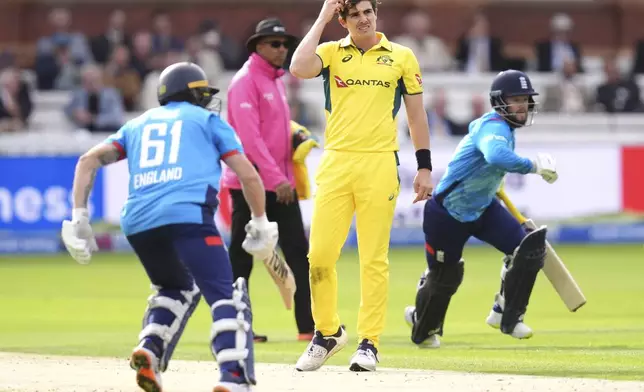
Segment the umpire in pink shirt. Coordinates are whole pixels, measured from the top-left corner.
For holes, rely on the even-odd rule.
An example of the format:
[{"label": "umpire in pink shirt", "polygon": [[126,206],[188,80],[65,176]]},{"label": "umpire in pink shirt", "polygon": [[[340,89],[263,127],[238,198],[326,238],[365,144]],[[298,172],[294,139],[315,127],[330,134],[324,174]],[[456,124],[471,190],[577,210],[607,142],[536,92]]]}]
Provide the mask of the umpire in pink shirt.
[{"label": "umpire in pink shirt", "polygon": [[[246,41],[250,57],[234,77],[228,90],[227,103],[227,120],[236,131],[242,143],[245,153],[258,170],[266,190],[266,208],[268,219],[279,224],[279,245],[294,275],[297,287],[294,301],[294,308],[299,340],[309,341],[313,338],[314,326],[311,310],[309,278],[308,245],[295,186],[292,157],[292,140],[290,124],[290,113],[284,84],[281,77],[285,72],[283,68],[290,47],[297,44],[297,38],[288,34],[279,19],[267,19],[258,23],[254,34]],[[246,235],[244,227],[251,218],[251,213],[242,193],[240,182],[232,171],[225,168],[221,184],[230,190],[233,205],[231,235],[230,254],[234,278],[243,277],[248,281],[253,267],[253,257],[242,249],[242,243]],[[267,336],[255,335],[255,342],[267,341]]]}]

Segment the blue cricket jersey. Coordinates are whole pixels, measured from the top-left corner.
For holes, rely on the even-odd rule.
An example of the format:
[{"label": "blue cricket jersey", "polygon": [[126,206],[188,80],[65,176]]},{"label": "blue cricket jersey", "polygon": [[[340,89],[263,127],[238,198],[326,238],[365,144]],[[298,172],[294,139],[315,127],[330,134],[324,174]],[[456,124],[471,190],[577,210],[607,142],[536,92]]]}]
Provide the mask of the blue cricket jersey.
[{"label": "blue cricket jersey", "polygon": [[228,156],[243,152],[242,145],[233,129],[217,115],[197,106],[183,102],[174,102],[149,110],[140,116],[127,122],[120,130],[106,139],[106,143],[112,143],[120,150],[122,159],[127,157],[130,176],[129,183],[129,194],[121,213],[121,226],[124,234],[129,235],[169,224],[184,223],[211,223],[217,204],[217,196],[222,169],[220,160]]},{"label": "blue cricket jersey", "polygon": [[530,173],[534,167],[531,160],[519,156],[514,152],[515,146],[514,130],[496,112],[489,112],[470,123],[468,134],[461,140],[454,153],[444,175],[439,182],[432,196],[443,199],[442,204],[453,217],[462,222],[469,222],[478,219],[492,202],[505,174],[509,172],[525,174]]}]

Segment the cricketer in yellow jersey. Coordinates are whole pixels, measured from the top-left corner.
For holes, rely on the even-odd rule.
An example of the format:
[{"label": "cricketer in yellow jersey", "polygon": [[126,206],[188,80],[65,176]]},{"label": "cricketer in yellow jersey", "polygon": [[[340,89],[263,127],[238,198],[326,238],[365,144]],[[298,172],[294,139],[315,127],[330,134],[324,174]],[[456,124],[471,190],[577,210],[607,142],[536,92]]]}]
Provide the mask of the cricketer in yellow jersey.
[{"label": "cricketer in yellow jersey", "polygon": [[[377,0],[325,0],[319,16],[294,53],[290,68],[292,75],[305,79],[323,76],[327,123],[323,156],[315,177],[317,187],[311,225],[309,258],[313,317],[316,325],[316,334],[295,366],[298,371],[312,371],[321,367],[325,361],[348,343],[348,336],[337,315],[337,282],[336,263],[346,239],[355,213],[360,264],[361,298],[357,329],[359,347],[350,360],[350,369],[354,371],[375,371],[378,360],[379,339],[385,325],[389,283],[388,257],[390,234],[396,203],[400,188],[398,171],[396,115],[404,99],[418,165],[418,172],[414,180],[415,202],[428,199],[432,192],[429,132],[423,101],[422,77],[416,57],[409,48],[391,42],[381,33],[376,31]],[[345,39],[317,45],[325,27],[337,14],[338,21],[349,33]]]}]

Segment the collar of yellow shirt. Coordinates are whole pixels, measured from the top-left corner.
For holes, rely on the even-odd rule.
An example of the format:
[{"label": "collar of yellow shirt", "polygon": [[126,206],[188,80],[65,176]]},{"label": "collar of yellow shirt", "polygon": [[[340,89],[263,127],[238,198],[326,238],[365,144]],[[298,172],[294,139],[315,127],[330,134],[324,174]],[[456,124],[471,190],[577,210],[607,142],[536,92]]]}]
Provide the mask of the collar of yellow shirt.
[{"label": "collar of yellow shirt", "polygon": [[[383,33],[377,32],[376,33],[376,34],[380,39],[379,43],[373,48],[379,48],[379,47],[392,51],[392,45],[391,43]],[[340,47],[344,47],[355,46],[350,36],[351,35],[348,35],[340,41]]]}]

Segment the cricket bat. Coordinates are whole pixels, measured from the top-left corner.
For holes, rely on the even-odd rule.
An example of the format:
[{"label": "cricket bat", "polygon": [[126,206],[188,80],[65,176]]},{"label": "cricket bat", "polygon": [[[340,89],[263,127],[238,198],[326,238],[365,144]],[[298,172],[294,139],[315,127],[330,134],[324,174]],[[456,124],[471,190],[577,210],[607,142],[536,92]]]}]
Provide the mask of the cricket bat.
[{"label": "cricket bat", "polygon": [[[546,276],[566,306],[571,312],[575,312],[587,302],[585,296],[559,256],[547,241],[547,254],[544,263],[543,271]],[[511,214],[525,227],[529,229],[538,229],[537,225],[531,220],[522,215],[515,205],[511,202],[503,189],[500,189],[496,194],[503,202]]]},{"label": "cricket bat", "polygon": [[269,274],[278,288],[286,309],[291,310],[293,305],[294,295],[296,291],[296,285],[293,272],[276,250],[274,250],[271,256],[263,260],[263,262]]}]

